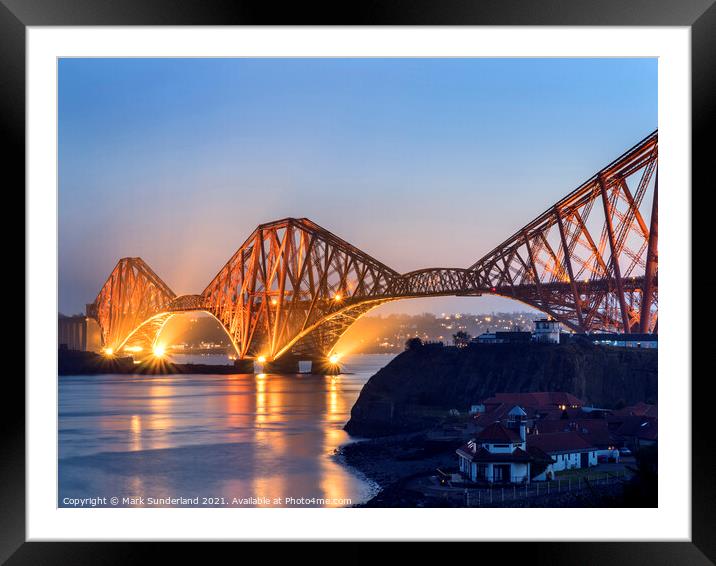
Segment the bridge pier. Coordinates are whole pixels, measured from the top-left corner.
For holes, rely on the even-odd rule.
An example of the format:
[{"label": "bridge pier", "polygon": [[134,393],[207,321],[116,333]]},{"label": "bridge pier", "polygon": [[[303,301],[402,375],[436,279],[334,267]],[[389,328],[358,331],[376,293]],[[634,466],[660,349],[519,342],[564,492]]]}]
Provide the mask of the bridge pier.
[{"label": "bridge pier", "polygon": [[250,359],[235,359],[234,362],[234,366],[239,373],[246,374],[254,374],[254,360]]},{"label": "bridge pier", "polygon": [[336,375],[341,373],[341,366],[337,363],[333,363],[328,360],[323,358],[311,360],[311,374],[320,375]]},{"label": "bridge pier", "polygon": [[299,359],[289,354],[286,354],[277,359],[264,364],[264,373],[290,374],[299,373]]}]

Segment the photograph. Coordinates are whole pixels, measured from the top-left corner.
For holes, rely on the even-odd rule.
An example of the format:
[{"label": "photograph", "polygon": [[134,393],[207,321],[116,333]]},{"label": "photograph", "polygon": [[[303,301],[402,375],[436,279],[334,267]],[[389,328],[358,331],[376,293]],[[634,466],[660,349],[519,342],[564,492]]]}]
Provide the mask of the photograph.
[{"label": "photograph", "polygon": [[659,508],[658,433],[658,219],[659,57],[62,57],[57,57],[57,508]]}]

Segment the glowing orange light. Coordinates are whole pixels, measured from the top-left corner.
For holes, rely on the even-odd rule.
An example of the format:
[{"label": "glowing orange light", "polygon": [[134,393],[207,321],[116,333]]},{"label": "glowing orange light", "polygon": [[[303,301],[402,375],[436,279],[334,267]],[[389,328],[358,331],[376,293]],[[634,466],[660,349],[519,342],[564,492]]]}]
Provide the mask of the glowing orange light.
[{"label": "glowing orange light", "polygon": [[336,364],[338,363],[341,357],[341,355],[336,353],[333,354],[328,357],[330,363],[335,365]]},{"label": "glowing orange light", "polygon": [[113,348],[109,347],[104,349],[103,352],[107,357],[112,357],[114,353],[114,352]]},{"label": "glowing orange light", "polygon": [[277,305],[278,302],[275,298],[271,300],[271,304],[274,306]]},{"label": "glowing orange light", "polygon": [[334,296],[334,300],[337,301],[337,302],[342,300],[342,298],[341,294],[337,294]]},{"label": "glowing orange light", "polygon": [[164,346],[160,345],[155,345],[153,348],[153,355],[156,357],[162,357],[165,355],[166,351]]},{"label": "glowing orange light", "polygon": [[126,351],[131,352],[140,352],[144,349],[140,346],[127,346],[123,349]]},{"label": "glowing orange light", "polygon": [[257,359],[258,362],[262,364],[266,362],[266,357],[264,356],[259,356]]}]

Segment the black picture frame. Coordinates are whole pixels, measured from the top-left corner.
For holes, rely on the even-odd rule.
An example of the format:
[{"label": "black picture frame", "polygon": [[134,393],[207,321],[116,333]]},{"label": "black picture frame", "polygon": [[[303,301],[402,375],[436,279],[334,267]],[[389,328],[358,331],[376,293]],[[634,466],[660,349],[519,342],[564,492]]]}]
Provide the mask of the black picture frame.
[{"label": "black picture frame", "polygon": [[[546,0],[536,1],[502,0],[398,0],[326,5],[298,3],[278,7],[272,3],[207,0],[123,0],[0,0],[0,122],[6,142],[5,191],[25,185],[25,39],[27,26],[190,25],[558,25],[585,26],[689,26],[692,32],[692,175],[694,188],[710,173],[711,118],[716,92],[716,5],[713,0],[653,0],[649,2],[630,0]],[[488,543],[512,563],[587,564],[708,564],[716,560],[716,497],[712,434],[713,398],[708,395],[709,371],[692,377],[692,542]],[[6,379],[5,426],[1,444],[0,519],[0,559],[8,564],[120,564],[168,559],[168,552],[177,549],[144,543],[25,542],[25,435],[24,382]],[[335,553],[354,562],[372,559],[377,551],[368,543],[354,546],[352,550],[319,551],[320,556]],[[206,546],[188,549],[185,544],[180,550],[185,561],[195,554],[204,561],[210,558]],[[443,554],[445,561],[460,559],[460,550]],[[690,376],[669,376],[685,380]],[[480,555],[471,550],[471,559]]]}]

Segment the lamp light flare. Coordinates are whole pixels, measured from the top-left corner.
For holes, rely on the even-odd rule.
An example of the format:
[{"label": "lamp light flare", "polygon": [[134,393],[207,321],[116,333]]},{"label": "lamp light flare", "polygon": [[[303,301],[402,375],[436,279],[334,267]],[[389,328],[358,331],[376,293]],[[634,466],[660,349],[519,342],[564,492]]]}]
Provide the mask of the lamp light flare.
[{"label": "lamp light flare", "polygon": [[267,358],[266,357],[262,355],[257,358],[257,361],[262,364],[266,362],[267,360]]},{"label": "lamp light flare", "polygon": [[108,357],[112,357],[114,355],[114,351],[113,348],[109,347],[103,350],[104,355]]},{"label": "lamp light flare", "polygon": [[331,355],[330,355],[328,359],[328,360],[330,363],[335,365],[338,364],[339,361],[342,355],[335,353]]},{"label": "lamp light flare", "polygon": [[165,347],[161,345],[155,345],[153,348],[153,354],[154,356],[159,358],[164,356],[166,352]]}]

